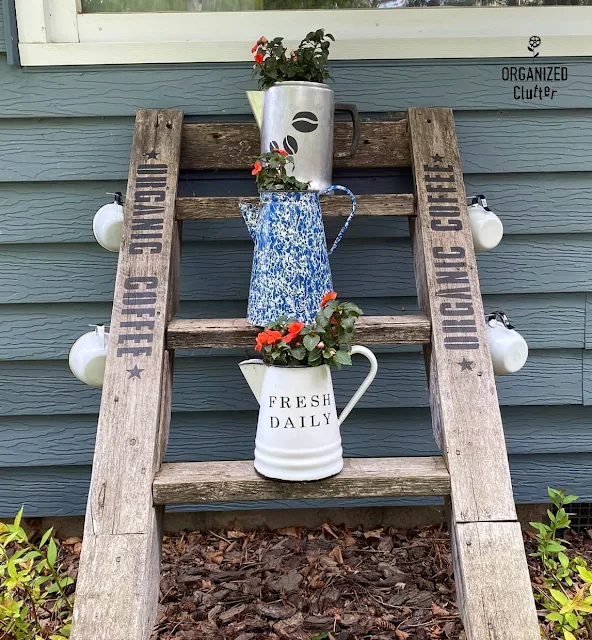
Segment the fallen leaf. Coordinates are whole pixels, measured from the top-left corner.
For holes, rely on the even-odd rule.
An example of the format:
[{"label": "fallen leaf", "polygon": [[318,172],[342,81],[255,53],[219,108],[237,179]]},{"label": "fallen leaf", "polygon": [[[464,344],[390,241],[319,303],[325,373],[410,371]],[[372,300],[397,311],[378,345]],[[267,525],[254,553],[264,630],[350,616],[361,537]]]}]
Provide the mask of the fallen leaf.
[{"label": "fallen leaf", "polygon": [[409,633],[397,629],[396,631],[395,629],[395,635],[397,639],[398,640],[407,640],[409,637]]},{"label": "fallen leaf", "polygon": [[216,564],[221,564],[223,560],[223,550],[216,550],[210,551],[206,553],[206,562]]},{"label": "fallen leaf", "polygon": [[337,564],[342,565],[343,563],[343,558],[342,554],[341,549],[339,546],[335,546],[329,554],[330,557],[334,559],[337,563]]},{"label": "fallen leaf", "polygon": [[432,602],[431,608],[432,612],[435,617],[447,617],[451,614],[450,613],[449,611]]},{"label": "fallen leaf", "polygon": [[293,527],[288,527],[276,530],[278,534],[296,538],[300,538],[300,529],[297,527],[295,527],[291,526]]},{"label": "fallen leaf", "polygon": [[344,536],[343,541],[345,547],[347,548],[356,546],[357,539],[349,534],[348,534]]},{"label": "fallen leaf", "polygon": [[332,529],[328,523],[324,523],[321,528],[324,532],[328,534],[335,539],[339,539],[339,536],[335,534],[335,533]]},{"label": "fallen leaf", "polygon": [[64,545],[71,546],[81,542],[81,538],[79,537],[71,537],[66,539],[61,543]]},{"label": "fallen leaf", "polygon": [[379,528],[379,529],[367,531],[364,532],[364,538],[368,539],[371,538],[380,539],[381,535],[384,530],[383,528]]},{"label": "fallen leaf", "polygon": [[239,531],[231,530],[233,531],[227,531],[227,536],[225,536],[229,539],[239,539],[246,538],[247,534],[243,532]]}]

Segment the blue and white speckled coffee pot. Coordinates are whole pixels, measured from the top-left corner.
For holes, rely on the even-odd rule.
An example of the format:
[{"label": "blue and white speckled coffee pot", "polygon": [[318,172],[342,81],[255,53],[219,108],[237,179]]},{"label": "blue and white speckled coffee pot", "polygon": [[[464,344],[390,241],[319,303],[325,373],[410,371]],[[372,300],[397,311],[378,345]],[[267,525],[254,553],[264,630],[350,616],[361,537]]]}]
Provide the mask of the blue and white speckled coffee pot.
[{"label": "blue and white speckled coffee pot", "polygon": [[[255,244],[248,305],[247,321],[254,326],[264,326],[283,316],[309,324],[313,322],[319,309],[322,297],[333,289],[329,258],[337,246],[356,212],[356,200],[354,194],[343,186],[333,185],[319,193],[312,191],[294,192],[272,191],[260,192],[260,207],[243,203],[238,204]],[[324,230],[319,195],[338,190],[343,191],[352,199],[352,210],[329,251]]]}]

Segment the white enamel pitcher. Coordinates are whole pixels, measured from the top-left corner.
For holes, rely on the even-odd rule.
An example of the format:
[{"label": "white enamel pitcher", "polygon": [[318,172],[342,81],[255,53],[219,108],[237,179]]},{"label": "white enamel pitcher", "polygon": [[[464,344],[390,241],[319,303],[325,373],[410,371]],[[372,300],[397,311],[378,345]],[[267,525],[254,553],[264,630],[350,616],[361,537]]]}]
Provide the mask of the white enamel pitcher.
[{"label": "white enamel pitcher", "polygon": [[340,426],[366,391],[376,376],[378,366],[376,358],[370,350],[362,346],[353,346],[350,354],[362,354],[370,361],[370,371],[341,414],[337,417],[330,367],[326,365],[311,367],[279,367],[268,365],[258,359],[242,361],[239,366],[260,406],[255,445],[254,467],[259,473],[269,478],[291,481],[308,481],[322,479],[338,473],[343,467]]}]

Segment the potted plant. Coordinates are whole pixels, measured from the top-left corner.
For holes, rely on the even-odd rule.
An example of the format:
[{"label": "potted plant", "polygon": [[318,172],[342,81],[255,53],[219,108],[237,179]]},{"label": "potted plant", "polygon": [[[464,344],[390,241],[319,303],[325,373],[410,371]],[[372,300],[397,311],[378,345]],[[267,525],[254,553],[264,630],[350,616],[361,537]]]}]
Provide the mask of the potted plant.
[{"label": "potted plant", "polygon": [[307,190],[307,184],[288,174],[287,169],[295,160],[285,149],[275,149],[261,155],[255,163],[252,172],[256,177],[260,195],[259,206],[240,202],[239,207],[255,244],[248,305],[247,320],[253,325],[262,327],[282,316],[312,324],[319,309],[319,302],[324,295],[333,289],[329,257],[338,244],[356,211],[356,198],[350,190],[338,185],[331,186],[322,193],[340,190],[346,192],[352,200],[352,210],[328,253],[319,197],[319,193]]},{"label": "potted plant", "polygon": [[258,76],[259,88],[264,90],[264,98],[258,100],[252,92],[247,92],[261,131],[261,152],[271,151],[276,148],[283,148],[296,158],[293,169],[294,175],[301,181],[310,183],[310,188],[319,191],[332,184],[333,133],[334,110],[349,111],[355,128],[350,150],[338,153],[336,157],[350,157],[355,153],[359,140],[360,126],[357,108],[352,104],[335,103],[334,92],[325,82],[331,78],[328,63],[329,49],[335,37],[321,29],[307,34],[298,47],[288,53],[281,36],[270,40],[262,36],[251,49],[254,56],[254,74]]},{"label": "potted plant", "polygon": [[[356,319],[363,313],[358,306],[350,302],[339,303],[336,292],[328,292],[320,302],[321,309],[312,324],[281,318],[271,323],[257,336],[255,348],[263,358],[241,362],[239,366],[260,406],[255,447],[255,469],[265,477],[293,481],[318,480],[338,473],[343,467],[340,426],[372,382],[377,372],[377,362],[373,353],[365,347],[354,345]],[[370,372],[339,416],[336,410],[330,368],[352,364],[351,354],[362,354],[370,361]]]}]

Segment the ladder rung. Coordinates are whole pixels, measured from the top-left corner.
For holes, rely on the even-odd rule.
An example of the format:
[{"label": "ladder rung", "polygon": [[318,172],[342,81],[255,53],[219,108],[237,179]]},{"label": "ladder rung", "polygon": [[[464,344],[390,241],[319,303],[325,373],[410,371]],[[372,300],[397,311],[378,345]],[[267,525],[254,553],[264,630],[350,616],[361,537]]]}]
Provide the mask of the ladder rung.
[{"label": "ladder rung", "polygon": [[259,475],[254,469],[252,461],[173,463],[164,464],[156,475],[153,485],[154,504],[160,505],[210,503],[230,501],[253,501],[299,499],[391,497],[404,496],[444,496],[450,494],[450,479],[444,460],[440,457],[409,457],[405,458],[346,458],[343,471],[329,479],[313,482],[285,482],[269,480]]},{"label": "ladder rung", "polygon": [[[229,348],[254,346],[256,334],[260,330],[250,325],[243,319],[174,319],[169,323],[167,331],[167,348],[172,349],[207,348]],[[367,344],[424,344],[430,342],[430,321],[424,314],[401,316],[365,316],[358,319],[356,336],[360,343]]]},{"label": "ladder rung", "polygon": [[[186,123],[183,128],[180,164],[182,170],[197,171],[219,169],[249,169],[261,151],[260,132],[255,123],[210,123]],[[393,167],[411,167],[411,158],[407,119],[395,121],[373,121],[361,123],[360,145],[352,158],[335,157],[334,167],[364,168]],[[339,151],[349,149],[352,137],[352,124],[347,122],[336,122],[334,128],[334,150]]]},{"label": "ladder rung", "polygon": [[[179,197],[176,201],[176,219],[181,220],[225,219],[240,218],[241,216],[238,206],[238,201],[256,204],[260,200],[256,197]],[[381,194],[379,195],[363,195],[357,196],[357,216],[414,216],[414,194]],[[350,213],[350,200],[348,196],[334,195],[321,196],[322,210],[324,215],[331,217],[344,217]]]}]

